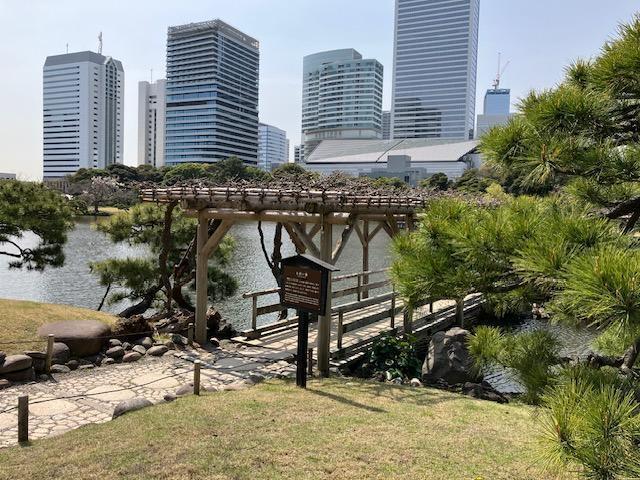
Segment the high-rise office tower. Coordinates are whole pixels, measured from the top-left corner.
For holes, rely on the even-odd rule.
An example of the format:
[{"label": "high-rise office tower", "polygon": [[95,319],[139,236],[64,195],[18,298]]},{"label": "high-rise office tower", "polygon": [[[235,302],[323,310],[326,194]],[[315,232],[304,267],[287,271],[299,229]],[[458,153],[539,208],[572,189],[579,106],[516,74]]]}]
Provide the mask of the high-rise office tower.
[{"label": "high-rise office tower", "polygon": [[478,138],[494,126],[501,125],[505,125],[511,117],[510,108],[510,89],[505,89],[496,88],[487,90],[484,99],[483,113],[477,116],[477,120],[476,137]]},{"label": "high-rise office tower", "polygon": [[165,165],[174,165],[186,162],[215,162],[235,155],[251,165],[257,164],[258,134],[258,100],[259,42],[220,20],[169,27],[167,45],[166,122],[165,131]]},{"label": "high-rise office tower", "polygon": [[395,11],[394,66],[392,93],[392,138],[442,138],[465,139],[473,138],[473,129],[475,118],[475,99],[479,12],[479,0],[396,0]]},{"label": "high-rise office tower", "polygon": [[281,164],[288,163],[289,155],[289,141],[286,137],[286,131],[271,125],[260,123],[259,127],[258,162],[258,166],[264,170],[269,171]]},{"label": "high-rise office tower", "polygon": [[391,139],[391,112],[389,111],[383,111],[382,114],[382,139],[387,140]]},{"label": "high-rise office tower", "polygon": [[142,81],[138,83],[138,164],[141,165],[147,164],[156,167],[164,166],[164,142],[165,120],[165,100],[166,80],[160,79],[153,83]]},{"label": "high-rise office tower", "polygon": [[363,59],[361,54],[353,49],[341,49],[304,56],[303,67],[302,141],[304,145],[304,155],[309,155],[323,139],[361,139],[382,138],[382,105],[383,67],[376,59]]},{"label": "high-rise office tower", "polygon": [[80,168],[105,168],[111,164],[123,162],[124,71],[120,61],[94,52],[85,51],[47,57],[43,69],[43,175],[45,180],[59,178],[75,173]]}]

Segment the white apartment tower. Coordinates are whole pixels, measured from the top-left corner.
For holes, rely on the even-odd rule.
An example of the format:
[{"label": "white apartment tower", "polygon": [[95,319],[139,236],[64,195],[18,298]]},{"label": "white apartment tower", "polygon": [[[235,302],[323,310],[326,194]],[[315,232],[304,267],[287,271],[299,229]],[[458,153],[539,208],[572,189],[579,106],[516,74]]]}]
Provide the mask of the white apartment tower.
[{"label": "white apartment tower", "polygon": [[394,61],[393,70],[391,136],[396,139],[409,138],[435,138],[472,139],[475,119],[475,104],[479,11],[479,0],[396,0],[395,7]]},{"label": "white apartment tower", "polygon": [[284,163],[288,163],[289,157],[289,141],[286,136],[286,131],[271,125],[259,123],[258,136],[258,167],[264,170],[269,171]]},{"label": "white apartment tower", "polygon": [[72,174],[81,168],[105,168],[111,164],[123,162],[123,118],[124,96],[124,71],[120,61],[90,51],[48,56],[43,67],[43,147],[44,180],[59,178]]},{"label": "white apartment tower", "polygon": [[382,111],[383,67],[376,59],[363,59],[361,54],[354,49],[350,48],[316,53],[304,57],[303,64],[302,142],[304,146],[304,156],[310,155],[322,140],[334,139],[378,139],[382,137]]},{"label": "white apartment tower", "polygon": [[155,167],[160,167],[164,166],[165,105],[166,80],[160,79],[153,83],[142,81],[138,83],[138,165],[151,165]]}]

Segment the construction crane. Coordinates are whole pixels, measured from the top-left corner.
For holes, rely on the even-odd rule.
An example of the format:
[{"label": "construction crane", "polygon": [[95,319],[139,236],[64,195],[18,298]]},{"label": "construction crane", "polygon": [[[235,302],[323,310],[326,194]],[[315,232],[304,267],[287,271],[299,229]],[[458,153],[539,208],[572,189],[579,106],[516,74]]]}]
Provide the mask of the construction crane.
[{"label": "construction crane", "polygon": [[504,72],[509,65],[510,64],[510,60],[505,63],[503,67],[501,64],[501,54],[499,51],[498,56],[498,67],[496,76],[492,84],[495,91],[499,88],[501,77]]}]

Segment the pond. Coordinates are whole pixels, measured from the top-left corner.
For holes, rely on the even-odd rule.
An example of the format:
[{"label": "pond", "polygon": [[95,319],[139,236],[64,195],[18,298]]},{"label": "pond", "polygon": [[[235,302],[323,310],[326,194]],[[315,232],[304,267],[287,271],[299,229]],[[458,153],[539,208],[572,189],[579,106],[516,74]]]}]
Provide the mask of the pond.
[{"label": "pond", "polygon": [[[96,220],[88,218],[79,220],[69,234],[65,250],[66,262],[61,268],[49,268],[42,272],[8,269],[9,259],[0,255],[0,297],[50,303],[66,304],[93,309],[97,308],[106,289],[99,284],[97,276],[91,273],[88,263],[113,257],[120,258],[145,256],[149,253],[145,247],[111,243],[107,236],[95,229],[95,221],[105,221],[100,217]],[[262,254],[256,223],[238,223],[230,231],[236,242],[233,258],[226,270],[238,280],[239,288],[235,296],[215,303],[223,316],[238,329],[246,328],[250,322],[251,302],[242,298],[242,293],[276,287],[276,282]],[[354,235],[345,248],[337,265],[341,273],[352,273],[361,270],[362,259],[359,241]],[[390,263],[389,240],[384,233],[379,233],[370,245],[370,270],[387,267]],[[263,227],[269,254],[271,254],[274,224],[266,223]],[[286,233],[283,233],[282,256],[294,255],[295,250]],[[107,306],[103,309],[116,313],[127,307],[126,302]],[[335,232],[336,239],[340,232]]]}]

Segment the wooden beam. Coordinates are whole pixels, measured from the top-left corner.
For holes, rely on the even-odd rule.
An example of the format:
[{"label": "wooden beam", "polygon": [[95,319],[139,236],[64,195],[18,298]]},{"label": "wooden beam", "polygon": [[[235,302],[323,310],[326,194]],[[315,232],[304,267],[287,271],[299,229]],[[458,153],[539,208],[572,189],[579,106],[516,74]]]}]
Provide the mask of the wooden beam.
[{"label": "wooden beam", "polygon": [[383,228],[382,221],[379,221],[377,226],[373,229],[369,235],[369,241],[371,241],[382,229]]},{"label": "wooden beam", "polygon": [[197,342],[201,344],[205,344],[207,333],[206,316],[208,296],[208,256],[204,255],[204,249],[208,239],[208,219],[203,216],[198,218],[197,235],[196,268],[196,311],[195,334]]},{"label": "wooden beam", "polygon": [[296,253],[300,254],[304,254],[306,251],[306,246],[300,238],[295,231],[293,227],[290,223],[282,223],[296,249]]},{"label": "wooden beam", "polygon": [[[291,223],[292,227],[295,232],[296,233],[313,256],[316,256],[317,258],[321,258],[321,253],[314,243],[313,240],[305,230],[301,224]],[[330,259],[326,261],[330,261]]]},{"label": "wooden beam", "polygon": [[320,230],[322,227],[323,226],[319,223],[313,225],[308,234],[310,239],[314,240],[313,239]]},{"label": "wooden beam", "polygon": [[391,226],[385,221],[386,222],[380,222],[380,224],[390,238],[393,238],[395,235],[393,230]]},{"label": "wooden beam", "polygon": [[[369,271],[369,245],[370,237],[369,224],[369,220],[365,220],[363,223],[362,235],[364,240],[362,243],[362,271],[365,272]],[[365,273],[362,277],[362,285],[365,285],[369,283],[369,275]],[[363,289],[361,297],[364,299],[368,298],[369,294],[368,289]]]},{"label": "wooden beam", "polygon": [[354,225],[355,230],[357,234],[362,245],[364,246],[365,242],[365,238],[361,228],[360,227],[358,222],[357,221]]},{"label": "wooden beam", "polygon": [[357,221],[357,215],[350,215],[349,222],[345,228],[344,228],[340,238],[337,242],[336,246],[332,253],[331,259],[331,263],[334,264],[337,262],[347,243],[354,229],[354,225]]},{"label": "wooden beam", "polygon": [[233,220],[223,220],[213,233],[208,239],[203,248],[202,252],[208,259],[213,252],[218,246],[231,227],[233,226],[234,222]]},{"label": "wooden beam", "polygon": [[[326,300],[325,310],[327,314],[319,317],[317,331],[317,362],[318,370],[321,376],[325,377],[329,377],[330,343],[332,312],[332,295],[328,294]],[[331,261],[333,238],[332,240],[332,223],[323,223],[321,235],[321,255],[319,258],[324,261],[330,263]],[[327,292],[332,292],[332,284],[331,275],[328,275]]]}]

